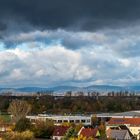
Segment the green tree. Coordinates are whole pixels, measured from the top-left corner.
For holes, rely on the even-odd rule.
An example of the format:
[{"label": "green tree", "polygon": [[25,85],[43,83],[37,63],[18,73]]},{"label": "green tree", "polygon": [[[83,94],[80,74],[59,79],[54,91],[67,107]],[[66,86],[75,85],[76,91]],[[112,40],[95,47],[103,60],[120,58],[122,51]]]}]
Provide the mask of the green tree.
[{"label": "green tree", "polygon": [[106,139],[106,128],[104,123],[102,121],[99,127],[99,131],[101,136],[100,137],[104,139]]},{"label": "green tree", "polygon": [[70,127],[66,133],[63,139],[61,140],[67,140],[73,137],[76,137],[76,133],[77,134],[74,128],[72,127]]},{"label": "green tree", "polygon": [[42,138],[50,138],[52,136],[54,129],[54,124],[53,120],[46,119],[46,121],[37,120],[35,123],[33,128],[32,129],[33,133],[34,131],[35,137]]},{"label": "green tree", "polygon": [[30,130],[32,125],[29,119],[26,118],[22,118],[16,123],[15,128],[14,130],[20,132],[27,131],[25,130]]},{"label": "green tree", "polygon": [[91,118],[91,122],[93,126],[97,125],[98,121],[98,119],[96,115],[97,114],[93,114]]}]

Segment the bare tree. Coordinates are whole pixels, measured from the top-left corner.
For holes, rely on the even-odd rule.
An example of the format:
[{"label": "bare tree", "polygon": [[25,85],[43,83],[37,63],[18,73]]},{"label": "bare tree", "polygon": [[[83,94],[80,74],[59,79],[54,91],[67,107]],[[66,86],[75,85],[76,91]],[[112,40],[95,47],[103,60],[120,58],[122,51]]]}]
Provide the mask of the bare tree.
[{"label": "bare tree", "polygon": [[31,111],[31,105],[29,104],[25,101],[17,100],[13,100],[10,104],[9,108],[8,109],[9,112],[11,113],[13,121],[16,122],[20,120],[21,118],[25,118],[27,114]]}]

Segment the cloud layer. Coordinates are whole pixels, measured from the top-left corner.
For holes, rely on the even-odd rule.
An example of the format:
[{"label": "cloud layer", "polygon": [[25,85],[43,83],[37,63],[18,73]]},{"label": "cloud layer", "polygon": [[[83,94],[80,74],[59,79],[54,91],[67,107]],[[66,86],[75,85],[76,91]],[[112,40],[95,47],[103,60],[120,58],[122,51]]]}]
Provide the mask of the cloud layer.
[{"label": "cloud layer", "polygon": [[71,85],[83,86],[87,85],[98,84],[127,85],[140,85],[140,24],[140,0],[118,0],[114,1],[110,0],[70,0],[72,1],[64,0],[32,0],[28,1],[26,0],[22,1],[16,0],[0,0],[0,78],[0,86],[12,87],[35,86],[40,86]]},{"label": "cloud layer", "polygon": [[72,1],[64,0],[58,0],[60,1],[52,0],[29,0],[31,1],[26,0],[22,1],[14,0],[1,0],[0,9],[0,14],[1,20],[0,25],[4,26],[0,28],[2,30],[9,27],[12,23],[10,22],[16,21],[18,24],[22,24],[26,22],[37,28],[37,27],[42,29],[47,28],[53,29],[62,28],[67,28],[77,30],[97,30],[101,28],[111,27],[119,27],[120,25],[125,27],[127,25],[125,24],[130,25],[134,23],[139,20],[140,16],[140,1],[138,0],[119,0],[115,1],[109,0],[102,1],[104,0],[70,0]]},{"label": "cloud layer", "polygon": [[[37,30],[26,33],[13,34],[3,38],[3,44],[0,45],[2,49],[0,53],[0,66],[1,64],[0,72],[1,78],[0,82],[4,87],[5,83],[10,86],[43,86],[66,85],[75,85],[81,86],[95,84],[102,84],[125,85],[134,85],[139,84],[140,80],[139,69],[140,71],[140,56],[139,58],[140,50],[139,43],[140,39],[138,35],[140,27],[138,25],[132,33],[131,28],[127,28],[122,30],[105,30],[101,32],[95,32],[81,31],[77,32],[58,29],[59,30],[45,30],[43,31]],[[4,48],[4,42],[9,42],[15,47]],[[135,30],[137,33],[136,35]]]}]

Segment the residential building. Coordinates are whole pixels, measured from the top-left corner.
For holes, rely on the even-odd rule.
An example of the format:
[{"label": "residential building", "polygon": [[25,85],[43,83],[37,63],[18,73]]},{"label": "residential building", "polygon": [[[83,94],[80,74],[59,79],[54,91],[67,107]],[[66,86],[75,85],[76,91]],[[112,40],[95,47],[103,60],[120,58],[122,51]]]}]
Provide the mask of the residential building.
[{"label": "residential building", "polygon": [[100,137],[100,133],[98,129],[99,128],[88,128],[82,127],[79,132],[78,135],[78,137],[81,136],[86,139],[91,138],[96,138]]},{"label": "residential building", "polygon": [[70,127],[66,126],[55,126],[55,127],[53,135],[53,140],[61,140],[63,138]]},{"label": "residential building", "polygon": [[108,129],[113,127],[117,127],[121,125],[123,125],[127,126],[127,127],[133,135],[134,136],[138,139],[140,139],[140,118],[111,118],[111,119],[106,125],[106,130],[108,130]]}]

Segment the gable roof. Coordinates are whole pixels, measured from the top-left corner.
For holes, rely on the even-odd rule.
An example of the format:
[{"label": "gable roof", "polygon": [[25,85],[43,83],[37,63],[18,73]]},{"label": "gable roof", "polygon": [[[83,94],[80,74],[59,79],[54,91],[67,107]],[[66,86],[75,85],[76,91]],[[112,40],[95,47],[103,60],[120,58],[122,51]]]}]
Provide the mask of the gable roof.
[{"label": "gable roof", "polygon": [[111,129],[107,130],[107,134],[106,132],[108,138],[112,138],[122,140],[124,140],[126,135],[128,132],[127,130],[113,130],[115,129],[112,130]]},{"label": "gable roof", "polygon": [[99,132],[98,129],[99,128],[93,128],[95,129],[91,128],[83,128],[85,127],[81,128],[79,135],[81,135],[85,137],[96,137],[98,132]]},{"label": "gable roof", "polygon": [[129,128],[125,125],[121,125],[118,127],[122,130],[127,130],[131,138],[132,136],[133,138],[133,135],[130,130],[131,129],[127,129]]},{"label": "gable roof", "polygon": [[120,124],[118,125],[124,124],[128,124],[136,126],[140,126],[140,118],[111,118],[111,120],[107,123],[110,125],[117,125]]},{"label": "gable roof", "polygon": [[66,126],[55,126],[54,133],[53,131],[53,136],[64,136],[65,135],[67,131],[70,127]]}]

